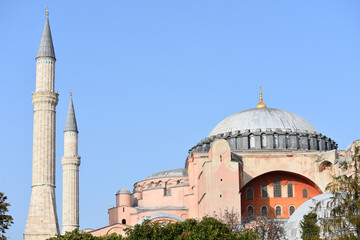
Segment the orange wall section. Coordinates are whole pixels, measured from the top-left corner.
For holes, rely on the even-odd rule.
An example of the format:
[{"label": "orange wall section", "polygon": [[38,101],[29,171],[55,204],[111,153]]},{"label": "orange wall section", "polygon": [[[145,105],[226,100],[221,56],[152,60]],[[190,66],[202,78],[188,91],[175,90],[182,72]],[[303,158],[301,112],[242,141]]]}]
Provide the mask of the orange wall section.
[{"label": "orange wall section", "polygon": [[[254,210],[254,215],[261,215],[261,207],[265,205],[268,207],[268,217],[289,218],[290,216],[289,210],[290,206],[294,206],[296,210],[302,203],[303,203],[311,198],[317,196],[323,192],[310,180],[302,176],[288,172],[278,172],[272,172],[264,174],[254,179],[244,186],[241,190],[241,203],[242,215],[244,216],[248,215],[247,212],[247,206],[253,206]],[[273,187],[275,178],[280,178],[281,181],[282,197],[273,198]],[[261,188],[263,183],[267,183],[268,196],[270,197],[264,198],[261,195]],[[248,188],[252,188],[254,191],[254,198],[251,200],[247,199],[246,192]],[[288,183],[292,183],[293,187],[293,197],[288,197],[288,192],[287,187]],[[275,206],[280,206],[282,210],[282,214],[279,216],[275,216]],[[303,190],[305,187],[307,190],[307,198],[303,198]]]}]

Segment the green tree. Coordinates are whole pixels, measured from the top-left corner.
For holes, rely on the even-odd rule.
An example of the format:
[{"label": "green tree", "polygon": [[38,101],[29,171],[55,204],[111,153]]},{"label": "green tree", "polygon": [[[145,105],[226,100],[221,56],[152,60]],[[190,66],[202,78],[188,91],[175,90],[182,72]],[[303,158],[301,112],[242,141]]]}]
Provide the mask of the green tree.
[{"label": "green tree", "polygon": [[138,224],[133,228],[129,228],[125,229],[126,237],[114,234],[107,236],[97,237],[93,236],[89,233],[81,232],[75,230],[72,232],[68,232],[64,235],[58,235],[54,237],[47,239],[49,240],[121,240],[181,240],[185,239],[192,240],[213,240],[217,239],[238,240],[257,240],[259,239],[256,234],[252,232],[236,233],[232,232],[227,225],[213,218],[205,217],[200,222],[194,219],[188,219],[182,222],[170,223],[164,223],[145,221],[140,225]]},{"label": "green tree", "polygon": [[92,234],[85,232],[79,232],[78,229],[76,229],[71,232],[66,232],[65,235],[62,235],[58,234],[58,235],[54,237],[48,238],[48,240],[124,240],[125,238],[120,235],[118,235],[114,233],[110,235],[106,236],[97,237],[92,235]]},{"label": "green tree", "polygon": [[4,240],[7,239],[4,234],[5,234],[5,232],[13,222],[13,218],[9,215],[5,214],[8,212],[8,208],[10,205],[9,203],[5,202],[7,199],[7,197],[3,194],[5,193],[0,192],[0,240]]},{"label": "green tree", "polygon": [[[326,189],[332,191],[333,196],[326,206],[327,210],[324,216],[320,220],[325,237],[340,239],[359,239],[360,235],[360,189],[359,178],[360,170],[359,147],[354,144],[351,153],[351,162],[345,162],[341,168],[345,173],[341,175],[337,176],[334,174],[332,183],[328,184]],[[321,208],[321,202],[316,205],[315,211]]]},{"label": "green tree", "polygon": [[300,222],[301,232],[302,233],[301,238],[305,240],[316,240],[320,239],[320,228],[317,224],[317,214],[313,212],[310,213],[305,215],[304,214],[303,220]]}]

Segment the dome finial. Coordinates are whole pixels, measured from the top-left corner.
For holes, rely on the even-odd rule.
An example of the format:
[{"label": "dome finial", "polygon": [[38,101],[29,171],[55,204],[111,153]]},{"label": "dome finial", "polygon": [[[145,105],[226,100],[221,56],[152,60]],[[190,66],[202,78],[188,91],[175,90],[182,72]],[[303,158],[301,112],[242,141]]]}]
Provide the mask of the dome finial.
[{"label": "dome finial", "polygon": [[257,104],[256,108],[266,108],[267,107],[265,103],[263,101],[262,94],[262,90],[260,85],[260,95],[259,93],[260,96],[259,101],[261,101]]},{"label": "dome finial", "polygon": [[49,16],[49,12],[47,6],[46,8],[46,16],[48,17]]}]

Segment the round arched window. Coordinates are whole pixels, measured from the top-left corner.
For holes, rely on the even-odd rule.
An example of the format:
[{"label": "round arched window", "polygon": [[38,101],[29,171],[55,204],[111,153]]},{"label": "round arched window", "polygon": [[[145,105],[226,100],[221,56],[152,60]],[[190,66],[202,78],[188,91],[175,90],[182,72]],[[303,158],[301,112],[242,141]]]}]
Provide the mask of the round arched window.
[{"label": "round arched window", "polygon": [[280,206],[276,206],[275,211],[275,215],[277,216],[281,216],[282,214],[281,207]]},{"label": "round arched window", "polygon": [[248,206],[247,208],[247,212],[248,216],[254,215],[254,210],[253,206]]},{"label": "round arched window", "polygon": [[295,211],[295,207],[294,206],[290,206],[289,211],[289,215],[291,216]]},{"label": "round arched window", "polygon": [[263,216],[267,216],[268,214],[268,210],[267,206],[262,206],[261,209],[261,215]]},{"label": "round arched window", "polygon": [[267,135],[263,134],[261,136],[261,147],[264,148],[267,146],[266,136]]}]

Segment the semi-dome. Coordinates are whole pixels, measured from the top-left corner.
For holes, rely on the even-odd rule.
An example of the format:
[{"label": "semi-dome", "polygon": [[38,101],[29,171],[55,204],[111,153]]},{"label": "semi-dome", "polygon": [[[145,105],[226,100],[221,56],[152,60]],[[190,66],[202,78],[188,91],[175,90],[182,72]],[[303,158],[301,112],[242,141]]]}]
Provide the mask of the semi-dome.
[{"label": "semi-dome", "polygon": [[242,131],[255,129],[259,129],[263,131],[269,130],[275,131],[279,129],[283,131],[300,132],[317,133],[316,129],[306,120],[292,113],[286,111],[273,108],[263,108],[255,108],[246,110],[232,115],[226,118],[221,122],[213,129],[208,137],[219,134],[237,131]]}]

